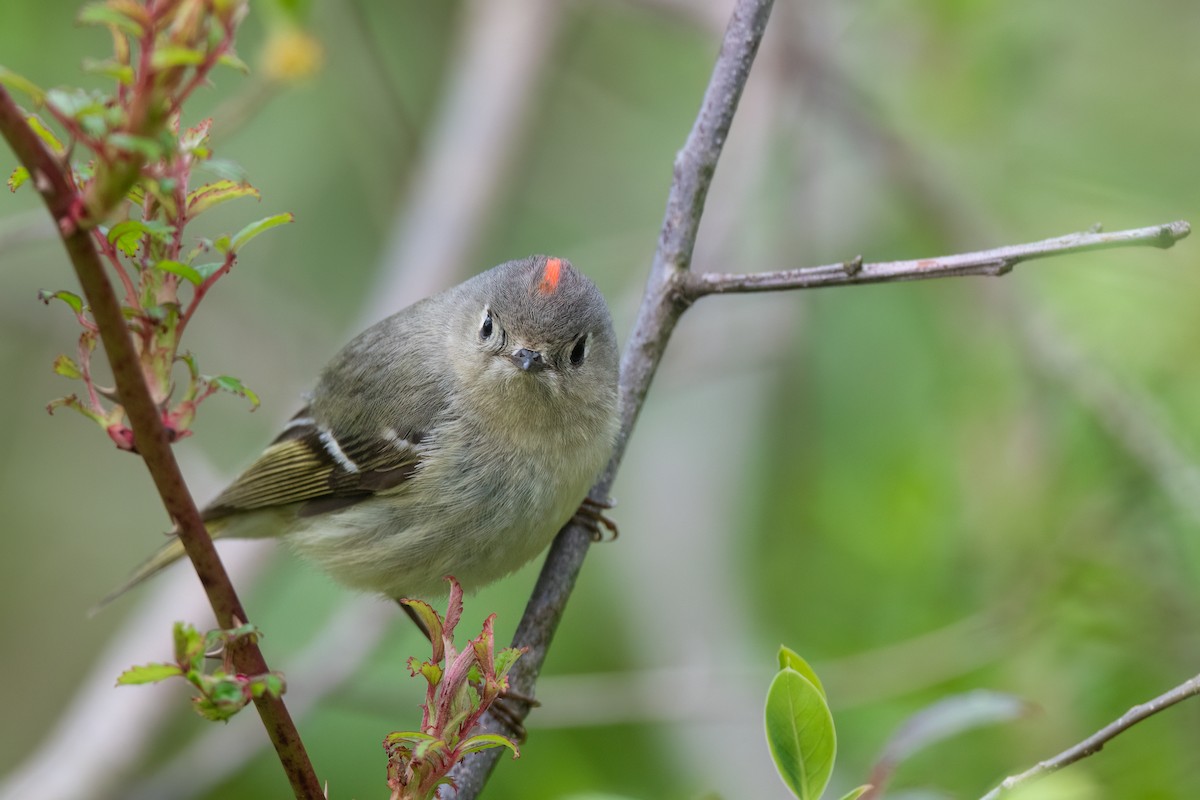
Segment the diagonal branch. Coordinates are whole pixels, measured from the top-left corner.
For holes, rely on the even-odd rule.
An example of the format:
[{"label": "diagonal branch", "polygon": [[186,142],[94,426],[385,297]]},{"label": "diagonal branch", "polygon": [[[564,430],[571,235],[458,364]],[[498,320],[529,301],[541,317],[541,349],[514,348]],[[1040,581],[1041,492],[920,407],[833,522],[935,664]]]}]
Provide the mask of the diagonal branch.
[{"label": "diagonal branch", "polygon": [[787,290],[972,275],[1003,275],[1022,262],[1040,258],[1104,249],[1151,246],[1166,249],[1190,234],[1188,222],[1177,221],[1172,223],[1108,233],[1088,231],[1025,244],[1005,246],[989,250],[916,260],[865,263],[859,258],[831,265],[758,273],[688,273],[681,280],[681,292],[690,301],[709,294]]},{"label": "diagonal branch", "polygon": [[[142,456],[213,607],[219,625],[231,629],[249,620],[209,537],[175,459],[157,407],[151,395],[118,301],[88,230],[76,222],[83,199],[53,154],[45,147],[7,91],[0,86],[0,131],[30,175],[55,221],[103,341],[121,403],[133,428],[137,452]],[[293,722],[282,700],[265,694],[254,701],[297,798],[318,798],[324,795]],[[250,637],[231,649],[237,671],[252,675],[270,672],[261,651]]]},{"label": "diagonal branch", "polygon": [[1200,694],[1200,674],[1149,701],[1133,707],[1119,718],[1079,743],[1019,774],[1004,779],[1001,784],[985,795],[981,800],[995,800],[1016,787],[1047,775],[1097,753],[1112,739],[1148,718],[1184,700]]},{"label": "diagonal branch", "polygon": [[[675,162],[674,175],[659,240],[647,286],[633,332],[622,356],[620,386],[621,426],[613,457],[591,494],[596,497],[607,497],[644,399],[673,328],[686,306],[674,288],[678,275],[689,267],[708,189],[769,16],[774,0],[738,0],[730,21],[696,121]],[[590,533],[579,525],[568,524],[559,534],[549,552],[512,644],[527,649],[509,675],[514,692],[530,697],[550,643],[557,628],[591,542]],[[448,796],[461,800],[478,796],[500,755],[497,748],[472,755],[452,773],[458,789]],[[481,725],[486,732],[499,732],[503,726],[489,714]],[[528,713],[528,705],[521,704],[521,717]]]}]

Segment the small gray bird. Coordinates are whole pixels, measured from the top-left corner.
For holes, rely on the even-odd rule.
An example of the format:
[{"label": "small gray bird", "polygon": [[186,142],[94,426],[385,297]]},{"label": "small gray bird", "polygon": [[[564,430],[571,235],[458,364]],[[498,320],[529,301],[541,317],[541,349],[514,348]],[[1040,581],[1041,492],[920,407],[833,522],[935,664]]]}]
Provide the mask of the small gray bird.
[{"label": "small gray bird", "polygon": [[[470,591],[509,574],[536,556],[577,510],[611,454],[618,423],[618,352],[610,313],[598,288],[564,259],[537,256],[501,264],[450,289],[409,306],[358,335],[325,368],[307,406],[295,415],[261,456],[201,513],[213,538],[281,538],[348,587],[397,598],[441,593],[450,574]],[[100,605],[104,605],[184,555],[180,540],[173,538]]]}]

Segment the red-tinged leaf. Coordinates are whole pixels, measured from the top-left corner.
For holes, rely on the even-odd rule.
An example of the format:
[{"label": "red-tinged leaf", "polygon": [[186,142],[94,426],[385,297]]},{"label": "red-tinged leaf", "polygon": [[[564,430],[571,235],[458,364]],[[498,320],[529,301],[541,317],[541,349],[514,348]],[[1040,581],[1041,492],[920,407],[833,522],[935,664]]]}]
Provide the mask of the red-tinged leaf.
[{"label": "red-tinged leaf", "polygon": [[433,648],[432,662],[439,662],[444,658],[442,621],[440,617],[430,604],[420,600],[404,598],[400,602],[412,610],[421,621],[429,635]]},{"label": "red-tinged leaf", "polygon": [[34,105],[40,107],[45,103],[45,92],[32,82],[20,75],[0,65],[0,84],[12,90],[17,91],[27,96],[33,101]]},{"label": "red-tinged leaf", "polygon": [[238,183],[228,180],[221,180],[200,187],[188,194],[187,199],[187,206],[189,215],[194,217],[215,206],[227,201],[249,196],[261,199],[259,191],[254,187],[245,183]]},{"label": "red-tinged leaf", "polygon": [[30,175],[29,171],[23,166],[18,166],[13,171],[8,179],[7,184],[11,192],[14,192],[29,179]]},{"label": "red-tinged leaf", "polygon": [[183,675],[183,671],[176,664],[156,663],[132,667],[121,674],[117,679],[117,685],[136,685],[159,682],[174,677]]},{"label": "red-tinged leaf", "polygon": [[181,151],[186,152],[190,152],[199,147],[207,146],[207,144],[212,123],[212,118],[206,118],[197,125],[187,129],[179,139],[179,143]]},{"label": "red-tinged leaf", "polygon": [[230,239],[229,251],[236,253],[250,241],[262,233],[277,226],[294,222],[294,215],[289,212],[271,216],[249,224]]}]

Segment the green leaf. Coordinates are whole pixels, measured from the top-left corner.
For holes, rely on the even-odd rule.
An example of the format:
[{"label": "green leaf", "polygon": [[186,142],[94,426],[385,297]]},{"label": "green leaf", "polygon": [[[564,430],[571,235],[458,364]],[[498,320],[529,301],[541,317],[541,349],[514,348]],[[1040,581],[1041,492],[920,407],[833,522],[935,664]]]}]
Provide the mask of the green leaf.
[{"label": "green leaf", "polygon": [[154,239],[165,242],[169,241],[175,232],[171,225],[157,220],[142,220],[130,219],[117,223],[108,231],[107,236],[108,241],[116,246],[129,257],[136,254],[139,242],[142,237],[147,235]]},{"label": "green leaf", "polygon": [[194,66],[204,62],[206,54],[202,51],[177,45],[165,45],[155,49],[151,58],[152,66],[157,69],[164,69],[181,66]]},{"label": "green leaf", "polygon": [[27,115],[26,122],[29,126],[55,154],[61,155],[66,151],[58,137],[45,125],[40,118],[35,115]]},{"label": "green leaf", "polygon": [[18,166],[13,171],[8,179],[7,184],[11,192],[14,192],[29,179],[30,175],[29,171],[23,166]]},{"label": "green leaf", "polygon": [[134,78],[134,71],[132,67],[112,59],[102,60],[84,59],[83,68],[86,73],[104,76],[111,78],[126,86],[132,85]]},{"label": "green leaf", "polygon": [[73,312],[78,315],[82,313],[84,308],[83,301],[79,296],[71,292],[65,290],[53,291],[43,289],[38,291],[38,299],[49,306],[50,300],[57,299],[61,300],[70,306]]},{"label": "green leaf", "polygon": [[161,158],[166,154],[166,149],[160,141],[151,138],[123,133],[114,133],[107,139],[111,145],[121,150],[142,155],[146,160],[153,161]]},{"label": "green leaf", "polygon": [[160,682],[170,678],[183,675],[182,671],[176,664],[156,663],[132,667],[121,674],[117,679],[117,685],[134,685]]},{"label": "green leaf", "polygon": [[250,241],[262,233],[277,226],[294,222],[294,215],[289,212],[271,216],[249,224],[235,235],[230,242],[229,251],[236,253]]},{"label": "green leaf", "polygon": [[141,37],[144,32],[144,22],[135,18],[132,14],[124,10],[118,10],[100,2],[87,5],[83,7],[77,17],[77,21],[84,24],[103,25],[110,26],[136,37]]},{"label": "green leaf", "polygon": [[260,405],[260,401],[259,397],[239,380],[230,376],[218,376],[205,378],[218,389],[244,397],[252,403],[252,410],[256,408]]},{"label": "green leaf", "polygon": [[839,800],[856,800],[868,791],[873,788],[871,784],[866,784],[853,789],[847,793]]},{"label": "green leaf", "polygon": [[53,371],[57,374],[70,379],[81,379],[83,376],[82,370],[74,360],[64,354],[60,354],[53,363]]},{"label": "green leaf", "polygon": [[176,261],[165,259],[158,262],[154,265],[155,269],[182,277],[194,285],[199,285],[204,279],[197,270],[183,263]]},{"label": "green leaf", "polygon": [[516,743],[506,737],[496,734],[480,734],[471,737],[464,742],[460,749],[463,754],[499,747],[506,747],[512,751],[514,759],[519,758],[520,754]]},{"label": "green leaf", "polygon": [[22,76],[0,65],[0,84],[12,90],[20,92],[30,98],[36,106],[41,107],[45,102],[45,92],[35,84]]},{"label": "green leaf", "polygon": [[221,203],[247,196],[251,196],[261,200],[261,195],[257,189],[249,184],[236,182],[229,180],[220,180],[213,183],[204,185],[190,192],[187,197],[187,207],[189,216],[194,217]]},{"label": "green leaf", "polygon": [[765,727],[768,746],[783,781],[799,800],[818,800],[828,784],[836,754],[836,742],[833,720],[824,697],[811,681],[794,669],[784,668],[776,675],[768,690],[765,712]]},{"label": "green leaf", "polygon": [[822,697],[826,697],[826,693],[822,683],[811,665],[794,651],[784,645],[780,645],[778,660],[780,669],[792,668],[810,681],[821,693]]},{"label": "green leaf", "polygon": [[248,176],[244,169],[237,163],[227,159],[210,158],[196,165],[200,169],[221,178],[228,179],[240,183],[244,183]]},{"label": "green leaf", "polygon": [[224,266],[224,262],[208,262],[200,265],[195,265],[194,268],[201,277],[202,280],[206,280],[223,266]]},{"label": "green leaf", "polygon": [[67,90],[56,88],[45,92],[45,102],[64,116],[75,118],[87,115],[103,115],[105,111],[105,98],[99,93],[86,91],[82,89]]},{"label": "green leaf", "polygon": [[217,63],[234,69],[243,75],[247,75],[251,72],[249,66],[241,59],[233,53],[227,52],[218,58]]},{"label": "green leaf", "polygon": [[177,621],[173,629],[174,651],[176,659],[179,663],[191,664],[195,668],[202,664],[204,656],[204,638],[194,627]]}]

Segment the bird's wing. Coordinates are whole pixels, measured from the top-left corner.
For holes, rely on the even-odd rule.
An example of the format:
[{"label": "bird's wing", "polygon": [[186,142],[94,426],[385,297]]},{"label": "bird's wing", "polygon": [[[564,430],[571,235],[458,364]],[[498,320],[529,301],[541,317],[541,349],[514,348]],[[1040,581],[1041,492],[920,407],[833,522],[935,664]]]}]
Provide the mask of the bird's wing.
[{"label": "bird's wing", "polygon": [[299,514],[305,516],[331,511],[360,501],[374,494],[397,488],[414,474],[421,461],[420,444],[423,434],[418,431],[396,432],[392,427],[373,435],[339,434],[319,425],[307,415],[307,408],[299,414],[257,460],[206,508],[203,515],[206,521],[245,511],[302,503]]}]

